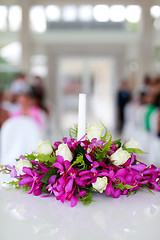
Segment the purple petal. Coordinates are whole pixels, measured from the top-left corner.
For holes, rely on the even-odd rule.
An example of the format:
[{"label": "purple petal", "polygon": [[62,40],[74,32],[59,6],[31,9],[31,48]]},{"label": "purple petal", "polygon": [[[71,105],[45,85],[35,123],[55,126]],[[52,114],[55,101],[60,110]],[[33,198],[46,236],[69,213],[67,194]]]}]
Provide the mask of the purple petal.
[{"label": "purple petal", "polygon": [[132,152],[131,157],[130,164],[133,164],[135,160],[134,156],[135,156]]},{"label": "purple petal", "polygon": [[128,189],[124,189],[123,193],[121,194],[126,195],[128,194]]},{"label": "purple petal", "polygon": [[146,169],[146,165],[144,164],[135,164],[137,165],[132,165],[131,168],[133,169],[141,172],[145,170]]},{"label": "purple petal", "polygon": [[155,169],[149,168],[151,169],[147,169],[143,171],[143,175],[147,175],[152,174],[155,172]]},{"label": "purple petal", "polygon": [[64,159],[61,155],[57,155],[57,161],[63,165]]},{"label": "purple petal", "polygon": [[64,195],[63,193],[60,197],[61,202],[64,203],[65,199],[66,201],[67,196],[66,192]]},{"label": "purple petal", "polygon": [[42,195],[41,197],[43,198],[48,197],[52,195],[52,192],[50,192],[50,193],[46,195]]},{"label": "purple petal", "polygon": [[38,188],[34,190],[34,195],[37,196],[41,195],[41,187]]},{"label": "purple petal", "polygon": [[115,175],[114,171],[112,169],[109,173],[109,176],[112,180]]},{"label": "purple petal", "polygon": [[66,181],[65,177],[63,175],[60,179],[59,177],[59,183],[62,185],[64,185]]},{"label": "purple petal", "polygon": [[85,154],[85,158],[86,157],[88,161],[93,162],[93,161],[90,156],[89,154]]},{"label": "purple petal", "polygon": [[110,181],[107,186],[105,192],[106,190],[106,193],[108,196],[114,192],[114,189],[111,181]]},{"label": "purple petal", "polygon": [[135,176],[131,173],[128,173],[126,177],[125,176],[125,181],[128,182],[129,182],[133,181],[134,177]]},{"label": "purple petal", "polygon": [[114,198],[119,198],[122,193],[120,189],[116,189],[113,194],[112,194]]},{"label": "purple petal", "polygon": [[75,207],[77,204],[77,198],[74,196],[72,196],[71,199],[71,207]]},{"label": "purple petal", "polygon": [[25,178],[21,180],[20,180],[18,184],[22,186],[25,185],[29,184],[29,183],[33,182],[33,178],[32,177],[29,177]]},{"label": "purple petal", "polygon": [[56,161],[52,166],[57,168],[62,171],[64,170],[63,167],[64,166],[60,163]]},{"label": "purple petal", "polygon": [[66,171],[67,171],[71,168],[71,164],[67,159],[66,161],[65,159],[64,164]]},{"label": "purple petal", "polygon": [[75,181],[76,183],[76,185],[83,186],[85,186],[87,182],[86,181],[82,181],[81,178],[76,177]]},{"label": "purple petal", "polygon": [[150,181],[149,180],[145,180],[140,182],[142,184],[146,184]]},{"label": "purple petal", "polygon": [[56,181],[56,175],[54,175],[50,177],[49,180],[49,184],[54,184]]},{"label": "purple petal", "polygon": [[69,180],[65,187],[65,192],[68,193],[72,191],[73,185],[73,181],[74,181],[72,177],[70,180],[69,178]]},{"label": "purple petal", "polygon": [[86,192],[85,190],[81,191],[77,196],[77,198],[85,196]]},{"label": "purple petal", "polygon": [[79,176],[83,176],[87,174],[90,174],[90,171],[89,170],[86,170],[79,172]]},{"label": "purple petal", "polygon": [[15,177],[17,177],[17,170],[16,172],[15,168],[13,168],[10,173],[10,176],[14,178]]},{"label": "purple petal", "polygon": [[120,169],[116,172],[115,176],[118,177],[119,176],[124,177],[126,174],[127,170],[125,168],[121,168],[123,169]]},{"label": "purple petal", "polygon": [[86,175],[85,175],[81,177],[82,182],[84,180],[92,179],[90,178],[94,177],[90,174]]},{"label": "purple petal", "polygon": [[156,183],[152,183],[156,190],[157,189],[159,192],[160,190],[160,185],[159,185]]},{"label": "purple petal", "polygon": [[92,165],[95,169],[96,168],[99,167],[99,163],[96,161],[94,161]]},{"label": "purple petal", "polygon": [[103,171],[104,172],[98,173],[98,176],[103,177],[103,176],[107,176],[108,178],[109,174],[107,172]]},{"label": "purple petal", "polygon": [[66,144],[67,142],[67,137],[65,137],[61,140]]},{"label": "purple petal", "polygon": [[23,168],[23,172],[29,175],[33,176],[33,172],[30,168],[24,167]]},{"label": "purple petal", "polygon": [[5,167],[6,168],[10,170],[11,170],[15,167],[14,166],[8,165],[4,165]]},{"label": "purple petal", "polygon": [[31,194],[37,187],[38,186],[34,183],[36,182],[33,182],[30,190],[28,193],[29,194]]}]

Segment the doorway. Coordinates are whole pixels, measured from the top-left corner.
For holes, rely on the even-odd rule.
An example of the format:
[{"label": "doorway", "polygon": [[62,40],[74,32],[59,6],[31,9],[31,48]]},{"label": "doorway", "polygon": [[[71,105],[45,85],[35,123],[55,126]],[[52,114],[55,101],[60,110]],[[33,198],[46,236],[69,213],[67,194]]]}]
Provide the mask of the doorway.
[{"label": "doorway", "polygon": [[86,93],[87,97],[87,123],[101,122],[106,125],[109,130],[114,131],[116,123],[115,120],[116,119],[115,115],[115,88],[116,86],[114,72],[115,74],[115,63],[113,58],[106,57],[102,56],[96,57],[70,56],[66,57],[60,57],[58,61],[58,99],[59,109],[60,129],[64,132],[75,124],[77,124],[78,116],[78,94],[81,92]]}]

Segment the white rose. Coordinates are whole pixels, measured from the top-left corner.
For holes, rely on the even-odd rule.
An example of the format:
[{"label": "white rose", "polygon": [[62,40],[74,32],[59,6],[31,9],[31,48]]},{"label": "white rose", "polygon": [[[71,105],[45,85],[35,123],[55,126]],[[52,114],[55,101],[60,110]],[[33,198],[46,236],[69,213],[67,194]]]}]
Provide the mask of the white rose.
[{"label": "white rose", "polygon": [[139,142],[135,141],[132,137],[128,142],[126,142],[124,146],[127,148],[136,148],[140,149],[140,145]]},{"label": "white rose", "polygon": [[111,155],[111,160],[113,163],[114,164],[117,166],[124,164],[131,156],[131,154],[121,148],[119,148],[116,152]]},{"label": "white rose", "polygon": [[102,135],[103,126],[102,128],[102,126],[97,124],[97,123],[93,124],[89,124],[88,127],[87,132],[87,136],[90,141],[94,138],[98,139],[97,140],[97,141],[101,139]]},{"label": "white rose", "polygon": [[62,144],[59,145],[57,150],[56,151],[56,155],[59,155],[63,157],[65,162],[66,159],[67,160],[70,162],[72,161],[73,157],[73,155],[69,148],[67,144],[62,143]]},{"label": "white rose", "polygon": [[17,161],[15,165],[15,168],[17,172],[17,175],[24,175],[25,173],[23,171],[23,167],[33,168],[32,167],[32,163],[28,160],[23,160],[21,159]]},{"label": "white rose", "polygon": [[97,179],[95,183],[92,183],[93,188],[101,193],[105,190],[108,183],[108,178],[106,177],[97,177]]},{"label": "white rose", "polygon": [[37,150],[36,148],[35,153],[40,154],[49,155],[53,152],[53,148],[50,142],[48,141],[43,141],[45,142],[40,141],[37,146]]}]

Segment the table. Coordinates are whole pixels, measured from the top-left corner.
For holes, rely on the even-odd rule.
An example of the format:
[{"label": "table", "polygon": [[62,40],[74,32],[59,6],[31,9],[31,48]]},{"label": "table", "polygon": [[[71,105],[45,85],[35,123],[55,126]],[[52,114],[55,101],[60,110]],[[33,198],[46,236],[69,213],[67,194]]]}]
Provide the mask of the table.
[{"label": "table", "polygon": [[151,193],[147,190],[142,190],[131,196],[122,196],[118,199],[114,199],[105,195],[105,194],[94,193],[93,198],[94,202],[88,206],[84,206],[80,201],[76,207],[72,208],[71,209],[69,201],[63,204],[59,201],[56,200],[54,196],[47,198],[36,197],[20,190],[5,190],[1,185],[0,190],[0,240],[9,240],[13,239],[20,240],[45,240],[90,240],[139,240],[143,239],[148,240],[159,240],[160,234],[160,193],[158,192]]}]

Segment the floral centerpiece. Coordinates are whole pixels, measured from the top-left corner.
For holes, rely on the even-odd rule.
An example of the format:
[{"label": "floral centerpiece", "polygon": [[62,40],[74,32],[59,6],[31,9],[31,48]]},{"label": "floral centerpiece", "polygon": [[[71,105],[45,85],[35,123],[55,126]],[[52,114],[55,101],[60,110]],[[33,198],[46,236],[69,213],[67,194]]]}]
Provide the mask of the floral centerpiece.
[{"label": "floral centerpiece", "polygon": [[121,139],[116,140],[112,140],[112,136],[108,132],[104,125],[93,124],[88,126],[86,133],[80,140],[77,140],[77,128],[70,128],[70,138],[63,138],[61,142],[57,141],[53,145],[48,141],[39,143],[36,150],[32,154],[21,155],[17,160],[15,166],[5,165],[2,170],[10,174],[15,180],[9,183],[19,189],[24,188],[30,194],[32,193],[37,196],[47,197],[53,195],[63,203],[68,199],[71,203],[71,207],[76,206],[78,200],[82,201],[84,204],[88,204],[92,202],[92,195],[95,190],[101,193],[105,192],[107,196],[118,198],[122,195],[129,195],[144,187],[150,190],[154,189],[160,191],[160,169],[153,165],[149,166],[138,161],[137,154],[145,153],[140,148],[139,144],[134,139],[122,144]]}]

